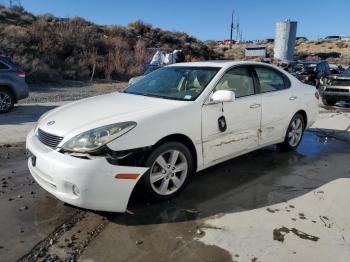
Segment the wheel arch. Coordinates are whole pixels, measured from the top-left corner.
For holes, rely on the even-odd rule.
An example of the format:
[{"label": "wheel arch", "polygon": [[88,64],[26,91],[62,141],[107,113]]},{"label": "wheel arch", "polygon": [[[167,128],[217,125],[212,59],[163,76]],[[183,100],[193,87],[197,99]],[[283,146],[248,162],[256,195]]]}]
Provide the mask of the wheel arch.
[{"label": "wheel arch", "polygon": [[167,142],[178,142],[184,144],[190,151],[193,158],[194,172],[195,170],[196,172],[198,163],[197,162],[198,160],[197,155],[196,148],[192,140],[187,136],[186,135],[177,133],[178,134],[174,134],[168,135],[159,140],[156,144],[153,145],[153,148],[155,148],[162,144],[166,143]]},{"label": "wheel arch", "polygon": [[299,114],[302,116],[305,124],[305,128],[304,126],[305,129],[308,125],[308,119],[307,114],[305,110],[302,109],[298,111],[293,115],[294,118],[294,115]]}]

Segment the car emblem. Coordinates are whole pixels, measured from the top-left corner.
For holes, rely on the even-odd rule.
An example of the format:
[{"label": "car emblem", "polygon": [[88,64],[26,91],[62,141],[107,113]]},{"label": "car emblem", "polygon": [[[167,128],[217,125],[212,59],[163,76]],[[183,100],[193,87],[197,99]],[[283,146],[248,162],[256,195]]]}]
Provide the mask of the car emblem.
[{"label": "car emblem", "polygon": [[56,121],[50,121],[46,124],[49,126],[53,125],[55,122]]}]

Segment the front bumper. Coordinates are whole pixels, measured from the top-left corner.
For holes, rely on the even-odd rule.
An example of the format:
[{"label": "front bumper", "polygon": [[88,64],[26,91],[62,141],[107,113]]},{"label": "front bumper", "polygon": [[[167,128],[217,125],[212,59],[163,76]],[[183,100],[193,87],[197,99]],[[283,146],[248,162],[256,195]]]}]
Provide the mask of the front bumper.
[{"label": "front bumper", "polygon": [[[83,159],[60,153],[42,144],[37,138],[32,130],[27,137],[26,146],[30,153],[36,157],[34,167],[31,159],[28,159],[28,166],[31,174],[37,183],[47,191],[62,201],[79,207],[95,210],[117,212],[125,212],[131,194],[138,181],[149,168],[143,167],[133,167],[110,165],[104,157],[92,159]],[[118,179],[114,177],[118,174],[134,174],[136,173],[141,174],[135,179]]]},{"label": "front bumper", "polygon": [[329,99],[340,101],[350,102],[350,87],[344,86],[326,86],[321,94],[324,98]]}]

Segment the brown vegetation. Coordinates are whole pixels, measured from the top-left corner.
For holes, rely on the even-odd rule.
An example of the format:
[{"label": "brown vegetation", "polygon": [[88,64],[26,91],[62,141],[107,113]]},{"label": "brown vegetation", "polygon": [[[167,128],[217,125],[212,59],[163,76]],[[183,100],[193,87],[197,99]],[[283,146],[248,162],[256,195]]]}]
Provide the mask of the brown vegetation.
[{"label": "brown vegetation", "polygon": [[152,47],[183,50],[187,61],[211,59],[216,58],[216,54],[200,41],[184,33],[166,31],[138,21],[131,23],[126,27],[118,26],[100,26],[78,17],[67,19],[57,18],[49,14],[35,16],[27,12],[22,7],[15,7],[10,9],[0,6],[0,53],[11,56],[14,61],[22,65],[27,74],[27,80],[31,82],[37,82],[58,81],[63,79],[76,80],[88,80],[91,76],[93,67],[95,64],[95,77],[105,79],[115,79],[122,80],[134,75],[142,74],[145,64],[145,47]]}]

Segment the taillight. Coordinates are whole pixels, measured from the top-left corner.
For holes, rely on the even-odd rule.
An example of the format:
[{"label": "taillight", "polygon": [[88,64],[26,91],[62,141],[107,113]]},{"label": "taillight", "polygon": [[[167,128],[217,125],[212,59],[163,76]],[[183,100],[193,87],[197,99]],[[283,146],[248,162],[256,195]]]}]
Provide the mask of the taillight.
[{"label": "taillight", "polygon": [[16,70],[15,74],[19,77],[25,78],[25,72],[20,70]]},{"label": "taillight", "polygon": [[316,90],[315,95],[316,99],[319,100],[320,96],[319,92],[317,91]]}]

